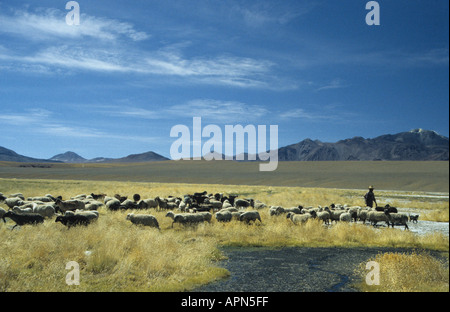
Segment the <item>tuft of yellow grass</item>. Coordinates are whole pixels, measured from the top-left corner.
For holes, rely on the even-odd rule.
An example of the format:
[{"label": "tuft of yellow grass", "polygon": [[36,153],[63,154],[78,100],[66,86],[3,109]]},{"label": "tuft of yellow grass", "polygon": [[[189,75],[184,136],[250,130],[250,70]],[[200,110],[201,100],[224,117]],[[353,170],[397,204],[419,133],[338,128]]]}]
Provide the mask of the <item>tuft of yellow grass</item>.
[{"label": "tuft of yellow grass", "polygon": [[[364,281],[358,285],[361,290],[366,291],[391,292],[449,292],[449,270],[447,265],[428,254],[424,252],[419,253],[413,252],[412,254],[400,253],[387,253],[379,254],[374,258],[368,261],[375,261],[379,266],[379,285],[367,285]],[[361,263],[356,273],[365,281],[367,272],[366,268],[366,263]]]}]

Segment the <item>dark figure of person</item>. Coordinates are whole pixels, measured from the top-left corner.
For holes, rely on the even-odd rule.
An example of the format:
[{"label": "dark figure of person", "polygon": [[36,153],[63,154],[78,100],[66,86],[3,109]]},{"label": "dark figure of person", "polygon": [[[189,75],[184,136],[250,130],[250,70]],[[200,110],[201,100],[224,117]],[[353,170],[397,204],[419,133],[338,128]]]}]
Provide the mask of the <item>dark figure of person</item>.
[{"label": "dark figure of person", "polygon": [[374,191],[373,193],[374,188],[373,186],[369,186],[369,191],[364,195],[365,201],[367,207],[373,207],[373,203],[375,203],[375,207],[377,206],[377,202],[376,201]]}]

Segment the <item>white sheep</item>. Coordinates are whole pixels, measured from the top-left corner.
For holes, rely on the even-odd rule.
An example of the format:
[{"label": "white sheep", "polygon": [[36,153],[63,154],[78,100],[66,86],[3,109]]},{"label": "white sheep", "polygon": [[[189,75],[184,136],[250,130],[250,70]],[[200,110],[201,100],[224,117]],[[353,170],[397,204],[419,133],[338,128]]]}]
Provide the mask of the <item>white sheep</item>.
[{"label": "white sheep", "polygon": [[31,213],[33,212],[33,208],[27,207],[29,208],[24,208],[16,206],[12,208],[12,212],[13,211],[16,213]]},{"label": "white sheep", "polygon": [[330,213],[327,211],[322,211],[317,213],[317,218],[322,221],[326,224],[328,225],[330,222]]},{"label": "white sheep", "polygon": [[180,201],[178,205],[178,209],[181,211],[185,211],[187,207],[187,203],[183,200],[181,201]]},{"label": "white sheep", "polygon": [[302,211],[302,209],[298,207],[285,208],[281,206],[271,206],[269,210],[269,215],[274,216],[283,214],[291,212],[291,213],[300,214]]},{"label": "white sheep", "polygon": [[158,220],[153,215],[139,214],[137,214],[131,213],[127,215],[126,219],[131,221],[133,224],[147,226],[154,227],[160,230]]},{"label": "white sheep", "polygon": [[42,205],[34,204],[32,209],[34,213],[37,213],[46,218],[52,218],[55,214],[55,207],[54,209],[53,205]]},{"label": "white sheep", "polygon": [[53,202],[53,200],[49,197],[45,196],[42,196],[38,197],[29,197],[28,196],[27,201],[32,201],[49,202]]},{"label": "white sheep", "polygon": [[253,207],[254,206],[254,202],[253,199],[248,200],[242,199],[235,199],[234,206],[237,208],[247,208],[251,206]]},{"label": "white sheep", "polygon": [[102,205],[103,207],[103,203],[101,203],[97,201],[92,201],[94,202],[90,202],[85,205],[85,210],[88,211],[98,210]]},{"label": "white sheep", "polygon": [[57,210],[59,209],[60,211],[64,213],[69,210],[76,211],[74,210],[79,209],[84,210],[85,208],[85,203],[82,201],[78,199],[69,200],[65,201],[59,200],[61,199],[56,199]]},{"label": "white sheep", "polygon": [[24,204],[24,200],[22,198],[18,197],[9,197],[11,198],[6,198],[4,201],[7,206],[11,209],[15,206],[22,206]]},{"label": "white sheep", "polygon": [[257,219],[258,220],[262,223],[260,215],[258,211],[247,211],[240,214],[239,220],[247,223],[248,225],[251,221],[256,222]]},{"label": "white sheep", "polygon": [[240,216],[245,212],[242,211],[231,211],[232,216],[232,220],[240,221],[238,220],[240,220]]},{"label": "white sheep", "polygon": [[212,209],[222,209],[222,202],[214,199],[205,199],[204,203],[210,205]]},{"label": "white sheep", "polygon": [[405,229],[409,229],[407,224],[408,220],[409,219],[407,215],[403,213],[389,213],[386,209],[385,212],[384,212],[389,220],[389,222],[393,228],[395,224],[396,225],[404,225],[405,227]]},{"label": "white sheep", "polygon": [[229,207],[233,207],[227,198],[222,204],[222,209],[229,208]]},{"label": "white sheep", "polygon": [[364,225],[368,217],[368,214],[371,210],[364,208],[360,208],[358,211],[357,216],[359,220],[363,222]]},{"label": "white sheep", "polygon": [[310,219],[317,217],[315,211],[311,211],[311,213],[298,214],[292,213],[291,212],[286,215],[286,218],[289,218],[295,225],[305,223]]},{"label": "white sheep", "polygon": [[25,200],[24,195],[21,193],[13,193],[15,194],[11,194],[10,193],[9,198],[13,198],[17,197],[23,200]]},{"label": "white sheep", "polygon": [[230,222],[232,219],[232,212],[227,210],[222,210],[215,213],[215,218],[220,222]]},{"label": "white sheep", "polygon": [[222,208],[220,211],[238,212],[239,211],[236,207],[230,206],[232,207]]},{"label": "white sheep", "polygon": [[174,223],[178,223],[186,225],[193,224],[197,224],[206,221],[210,222],[209,221],[211,220],[212,216],[209,212],[189,213],[175,214],[171,211],[169,211],[166,215],[166,217],[169,217],[173,219],[172,226],[173,228]]},{"label": "white sheep", "polygon": [[345,213],[341,213],[339,217],[339,221],[347,222],[351,222],[352,218],[352,217],[351,213],[347,212],[343,212]]},{"label": "white sheep", "polygon": [[372,225],[376,226],[378,222],[385,222],[389,227],[389,220],[387,215],[382,211],[370,211],[367,215],[367,221],[371,223]]},{"label": "white sheep", "polygon": [[330,220],[335,222],[339,221],[341,213],[345,213],[345,210],[340,210],[342,209],[337,210],[331,209],[331,210],[327,207],[325,207],[325,211],[329,212],[330,216]]},{"label": "white sheep", "polygon": [[203,219],[203,221],[210,222],[212,218],[212,214],[210,212],[204,211],[202,212],[197,212],[196,214],[201,216]]},{"label": "white sheep", "polygon": [[285,212],[284,208],[281,206],[270,206],[269,211],[269,215],[272,216],[277,216]]},{"label": "white sheep", "polygon": [[[350,206],[352,207],[347,207],[346,210],[351,215],[351,219],[353,219],[355,223],[358,219],[358,213],[361,208],[360,206]],[[344,205],[344,207],[347,206],[349,205]]]},{"label": "white sheep", "polygon": [[118,200],[119,199],[113,198],[109,200],[107,200],[105,205],[108,210],[115,211],[119,209],[120,209],[120,201]]},{"label": "white sheep", "polygon": [[127,209],[135,209],[139,208],[137,204],[132,200],[128,199],[125,200],[121,203],[120,208]]},{"label": "white sheep", "polygon": [[266,204],[258,200],[255,200],[254,203],[254,208],[258,210],[261,209],[266,208],[267,206]]},{"label": "white sheep", "polygon": [[76,214],[86,216],[90,221],[94,221],[98,220],[99,215],[98,211],[93,211],[95,210],[89,211],[82,211],[78,210],[74,213]]},{"label": "white sheep", "polygon": [[106,203],[116,198],[109,196],[105,196],[103,200],[103,201],[106,206]]}]

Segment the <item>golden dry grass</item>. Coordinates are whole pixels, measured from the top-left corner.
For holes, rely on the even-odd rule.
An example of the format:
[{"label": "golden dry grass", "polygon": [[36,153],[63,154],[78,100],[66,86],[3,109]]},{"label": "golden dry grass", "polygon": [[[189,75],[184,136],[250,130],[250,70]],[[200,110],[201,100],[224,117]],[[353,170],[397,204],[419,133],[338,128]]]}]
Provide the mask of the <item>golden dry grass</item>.
[{"label": "golden dry grass", "polygon": [[[24,226],[17,230],[12,231],[3,225],[0,229],[1,240],[0,245],[0,291],[182,291],[227,275],[228,271],[214,266],[214,262],[221,258],[221,254],[218,250],[214,240],[207,237],[190,237],[171,231],[162,233],[157,230],[136,226],[125,220],[126,213],[109,213],[106,217],[102,211],[102,215],[97,222],[86,227],[80,227],[68,229],[60,224],[50,220],[39,226]],[[65,277],[69,271],[65,270],[65,264],[70,261],[77,261],[80,266],[80,286],[66,286]]]},{"label": "golden dry grass", "polygon": [[449,222],[449,209],[448,204],[447,202],[447,206],[441,209],[434,209],[430,211],[425,212],[421,217],[421,220],[431,221],[442,222]]},{"label": "golden dry grass", "polygon": [[[0,225],[0,291],[179,291],[193,288],[228,275],[227,271],[216,266],[215,262],[222,257],[219,246],[298,246],[325,247],[382,246],[440,250],[449,252],[449,239],[441,233],[423,236],[398,229],[375,229],[368,225],[340,223],[327,228],[314,219],[301,226],[295,226],[283,216],[269,217],[268,208],[260,210],[262,224],[248,225],[238,222],[220,223],[215,220],[195,227],[184,227],[177,224],[172,228],[172,219],[165,217],[166,212],[151,210],[138,213],[152,213],[160,223],[161,231],[132,225],[126,218],[127,211],[110,212],[101,207],[99,221],[86,227],[68,229],[53,220],[48,220],[42,225],[21,227],[13,231],[9,229],[13,222]],[[77,194],[104,193],[111,195],[117,193],[130,196],[138,192],[143,198],[158,196],[180,195],[206,190],[210,192],[236,193],[243,197],[252,197],[268,204],[289,207],[301,204],[305,206],[327,205],[332,202],[353,205],[361,204],[361,191],[351,190],[290,187],[183,184],[123,182],[93,181],[73,181],[0,179],[0,192],[7,194],[21,192],[26,196],[40,196],[46,194],[61,195],[66,199]],[[69,261],[78,261],[81,271],[81,285],[74,287],[65,285],[65,264]]]},{"label": "golden dry grass", "polygon": [[[359,285],[360,289],[364,291],[395,292],[449,292],[449,270],[447,265],[426,253],[422,252],[421,253],[413,252],[412,254],[400,253],[385,253],[377,255],[374,259],[368,261],[376,261],[379,265],[379,285],[368,285],[364,282]],[[366,263],[362,263],[357,271],[363,280],[368,272],[366,269]]]}]

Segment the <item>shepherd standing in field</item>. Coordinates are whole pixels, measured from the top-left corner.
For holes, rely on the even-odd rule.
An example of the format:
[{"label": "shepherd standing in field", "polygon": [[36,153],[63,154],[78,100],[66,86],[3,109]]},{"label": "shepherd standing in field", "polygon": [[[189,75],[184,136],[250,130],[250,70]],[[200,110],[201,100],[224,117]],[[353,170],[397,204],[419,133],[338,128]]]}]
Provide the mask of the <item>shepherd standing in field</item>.
[{"label": "shepherd standing in field", "polygon": [[373,204],[374,202],[376,207],[377,206],[377,202],[376,201],[374,191],[373,193],[374,188],[373,186],[369,186],[369,191],[364,195],[366,206],[373,208]]}]

